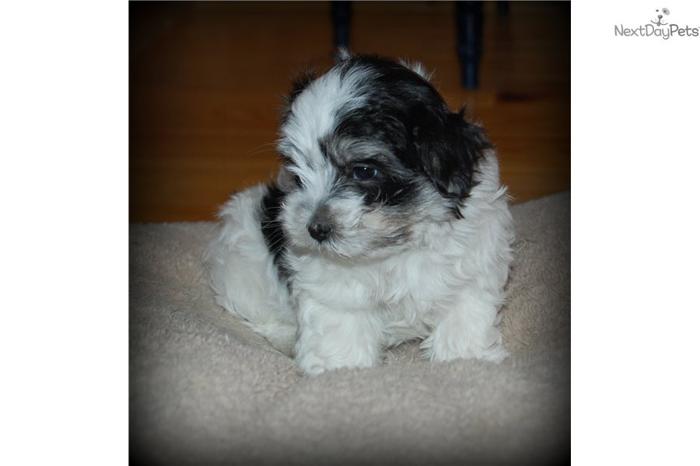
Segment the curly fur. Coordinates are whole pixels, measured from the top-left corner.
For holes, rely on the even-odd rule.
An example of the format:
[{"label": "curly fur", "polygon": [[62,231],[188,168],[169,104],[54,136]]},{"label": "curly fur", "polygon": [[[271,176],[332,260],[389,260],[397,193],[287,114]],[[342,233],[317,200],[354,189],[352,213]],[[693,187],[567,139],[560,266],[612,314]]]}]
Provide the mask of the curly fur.
[{"label": "curly fur", "polygon": [[383,349],[411,339],[421,339],[425,357],[442,362],[456,358],[477,358],[498,362],[507,356],[498,327],[498,315],[511,262],[512,222],[505,189],[500,183],[496,154],[481,128],[464,120],[462,112],[451,112],[431,83],[422,67],[375,57],[356,56],[348,57],[319,78],[308,76],[295,84],[284,112],[278,149],[284,162],[274,183],[259,185],[234,195],[222,209],[220,232],[206,252],[211,281],[219,305],[238,315],[276,347],[294,356],[300,367],[309,375],[343,367],[368,367],[380,363]]}]

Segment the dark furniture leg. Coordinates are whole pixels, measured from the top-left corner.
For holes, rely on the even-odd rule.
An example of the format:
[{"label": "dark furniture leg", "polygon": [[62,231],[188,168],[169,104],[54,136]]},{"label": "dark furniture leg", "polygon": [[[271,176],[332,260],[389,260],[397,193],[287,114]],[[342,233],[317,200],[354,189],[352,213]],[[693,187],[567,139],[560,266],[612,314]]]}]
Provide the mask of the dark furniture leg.
[{"label": "dark furniture leg", "polygon": [[331,12],[333,27],[333,35],[334,49],[337,51],[339,47],[349,48],[350,34],[351,6],[351,1],[333,1],[331,4]]},{"label": "dark furniture leg", "polygon": [[483,41],[483,3],[479,1],[467,1],[465,2],[457,2],[456,7],[457,35],[457,49],[461,67],[461,80],[462,86],[468,89],[474,89],[478,86],[479,76],[479,65],[482,53]]}]

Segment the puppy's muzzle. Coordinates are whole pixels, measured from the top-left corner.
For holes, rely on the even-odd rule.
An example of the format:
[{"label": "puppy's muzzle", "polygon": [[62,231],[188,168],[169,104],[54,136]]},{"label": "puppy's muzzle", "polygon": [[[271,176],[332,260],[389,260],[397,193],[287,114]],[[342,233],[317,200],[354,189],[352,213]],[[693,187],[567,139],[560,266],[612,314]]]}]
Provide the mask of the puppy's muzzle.
[{"label": "puppy's muzzle", "polygon": [[320,207],[313,217],[307,228],[311,237],[320,243],[328,239],[333,234],[333,225],[327,207]]},{"label": "puppy's muzzle", "polygon": [[308,229],[310,236],[319,242],[322,242],[329,238],[332,232],[332,227],[330,224],[318,223],[314,223],[308,226]]}]

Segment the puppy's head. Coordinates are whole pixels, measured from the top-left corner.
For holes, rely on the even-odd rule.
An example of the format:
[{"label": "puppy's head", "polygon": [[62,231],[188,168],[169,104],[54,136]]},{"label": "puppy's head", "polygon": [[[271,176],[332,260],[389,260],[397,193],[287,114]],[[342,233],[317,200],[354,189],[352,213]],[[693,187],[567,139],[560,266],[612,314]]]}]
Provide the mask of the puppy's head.
[{"label": "puppy's head", "polygon": [[376,57],[355,56],[346,59],[318,78],[307,76],[295,84],[283,117],[278,148],[284,162],[277,182],[286,195],[281,214],[282,225],[290,240],[290,247],[344,258],[379,257],[389,255],[398,248],[409,247],[419,226],[437,222],[445,222],[460,216],[460,208],[472,188],[475,168],[482,152],[491,146],[480,128],[465,121],[461,112],[453,114],[420,68]]}]

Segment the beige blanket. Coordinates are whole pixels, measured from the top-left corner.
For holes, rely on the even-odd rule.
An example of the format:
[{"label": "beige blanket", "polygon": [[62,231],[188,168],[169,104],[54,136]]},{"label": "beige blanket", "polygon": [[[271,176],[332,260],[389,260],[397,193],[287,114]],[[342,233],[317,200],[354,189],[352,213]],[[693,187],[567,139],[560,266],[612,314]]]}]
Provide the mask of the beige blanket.
[{"label": "beige blanket", "polygon": [[204,278],[200,256],[213,231],[212,223],[187,223],[132,225],[130,231],[130,450],[133,464],[557,464],[568,462],[570,439],[570,196],[565,193],[513,206],[518,235],[503,324],[504,341],[512,356],[499,365],[469,360],[433,364],[420,359],[416,343],[406,344],[390,351],[384,365],[370,369],[333,371],[311,379],[300,374],[291,359],[279,353],[216,304]]}]

